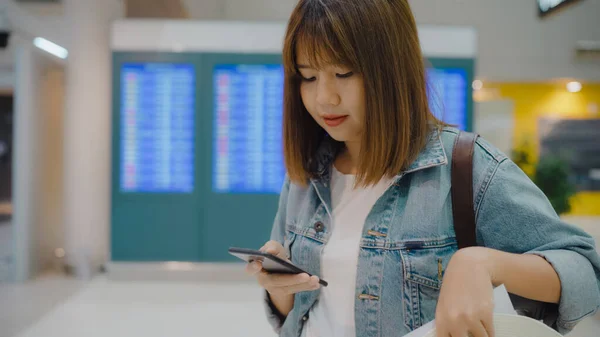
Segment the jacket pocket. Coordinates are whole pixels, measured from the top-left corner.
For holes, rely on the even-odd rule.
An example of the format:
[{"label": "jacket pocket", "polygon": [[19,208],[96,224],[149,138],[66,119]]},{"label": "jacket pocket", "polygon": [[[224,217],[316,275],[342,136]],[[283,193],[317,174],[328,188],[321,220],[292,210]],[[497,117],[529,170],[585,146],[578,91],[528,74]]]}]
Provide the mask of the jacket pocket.
[{"label": "jacket pocket", "polygon": [[405,264],[404,268],[405,306],[405,324],[412,330],[416,329],[434,319],[436,308],[445,271],[452,256],[458,249],[456,240],[453,238],[445,240],[409,242],[405,244],[405,249],[401,250]]}]

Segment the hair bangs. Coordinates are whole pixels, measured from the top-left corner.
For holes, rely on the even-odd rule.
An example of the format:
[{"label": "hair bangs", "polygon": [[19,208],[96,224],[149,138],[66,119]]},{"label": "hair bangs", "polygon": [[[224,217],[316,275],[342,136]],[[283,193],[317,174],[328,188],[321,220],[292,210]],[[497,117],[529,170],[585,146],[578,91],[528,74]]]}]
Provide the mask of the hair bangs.
[{"label": "hair bangs", "polygon": [[293,53],[293,65],[294,69],[289,69],[290,71],[297,72],[298,66],[298,59],[301,55],[309,63],[304,65],[316,69],[322,69],[327,66],[345,66],[354,69],[357,67],[356,57],[353,52],[352,44],[347,38],[348,34],[343,30],[346,26],[341,23],[341,19],[337,17],[329,8],[323,6],[320,8],[313,8],[304,15],[295,30],[291,48]]}]

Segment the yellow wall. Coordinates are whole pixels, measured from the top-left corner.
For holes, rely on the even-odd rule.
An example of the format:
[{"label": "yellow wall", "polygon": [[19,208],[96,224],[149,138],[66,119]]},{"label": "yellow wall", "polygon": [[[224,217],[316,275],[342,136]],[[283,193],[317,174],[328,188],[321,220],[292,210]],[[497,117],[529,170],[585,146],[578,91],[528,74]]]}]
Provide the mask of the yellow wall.
[{"label": "yellow wall", "polygon": [[[583,84],[582,92],[576,93],[567,92],[565,84],[527,83],[486,83],[486,89],[496,90],[502,98],[512,100],[514,104],[514,143],[517,148],[527,141],[530,145],[527,149],[535,162],[538,156],[538,119],[542,117],[554,117],[580,119],[600,118],[600,84]],[[571,215],[600,215],[600,192],[579,193],[573,197]],[[594,103],[597,111],[593,112]]]}]

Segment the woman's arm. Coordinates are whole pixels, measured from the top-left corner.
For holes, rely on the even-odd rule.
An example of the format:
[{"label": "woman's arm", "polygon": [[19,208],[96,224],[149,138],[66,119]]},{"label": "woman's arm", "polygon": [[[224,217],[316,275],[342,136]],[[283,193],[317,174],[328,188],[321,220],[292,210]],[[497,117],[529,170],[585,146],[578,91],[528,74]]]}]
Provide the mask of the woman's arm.
[{"label": "woman's arm", "polygon": [[509,292],[528,298],[540,301],[559,303],[561,291],[561,282],[554,268],[544,258],[534,255],[525,255],[513,254],[482,247],[472,247],[458,251],[452,258],[445,273],[439,301],[436,312],[437,337],[460,337],[470,335],[477,337],[485,337],[494,336],[493,310],[494,312],[493,285],[504,284]]},{"label": "woman's arm", "polygon": [[549,303],[559,303],[561,292],[561,284],[560,279],[553,266],[540,256],[527,254],[516,254],[508,253],[492,249],[480,247],[471,247],[459,251],[453,258],[454,259],[471,266],[478,265],[487,271],[491,283],[495,286],[504,285],[510,293],[534,300]]},{"label": "woman's arm", "polygon": [[493,284],[497,286],[504,284],[509,292],[519,296],[542,302],[553,303],[559,303],[561,295],[561,283],[557,273],[550,263],[540,256],[527,254],[512,254],[490,249],[486,249],[489,256],[490,269]]},{"label": "woman's arm", "polygon": [[580,320],[596,312],[600,306],[600,259],[594,241],[587,233],[576,227],[565,223],[559,218],[545,195],[514,163],[505,157],[495,156],[493,160],[482,151],[476,151],[474,172],[482,172],[479,177],[474,177],[476,191],[480,192],[476,197],[477,240],[479,245],[494,250],[491,259],[493,263],[492,272],[496,283],[504,283],[509,291],[526,298],[551,302],[558,302],[558,314],[557,329],[564,334],[568,333]]},{"label": "woman's arm", "polygon": [[593,239],[581,229],[562,222],[541,190],[507,157],[484,140],[479,139],[475,148],[473,184],[478,247],[465,249],[455,254],[446,269],[436,312],[436,326],[440,337],[464,337],[470,332],[476,337],[493,336],[493,285],[504,284],[510,292],[533,300],[558,303],[558,315],[555,327],[562,335],[570,332],[580,320],[595,313],[600,306],[600,259]]}]

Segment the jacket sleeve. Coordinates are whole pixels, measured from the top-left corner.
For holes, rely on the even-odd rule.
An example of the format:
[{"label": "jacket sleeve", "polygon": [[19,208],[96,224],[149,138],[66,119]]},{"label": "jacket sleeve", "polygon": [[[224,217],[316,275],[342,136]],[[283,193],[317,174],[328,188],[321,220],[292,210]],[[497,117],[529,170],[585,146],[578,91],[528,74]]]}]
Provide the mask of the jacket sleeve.
[{"label": "jacket sleeve", "polygon": [[[270,239],[276,241],[284,245],[285,235],[285,225],[287,202],[290,185],[290,180],[286,175],[285,181],[280,196],[278,209],[272,230]],[[264,291],[264,305],[268,321],[279,335],[282,326],[285,321],[285,317],[279,313],[273,304],[267,291]]]},{"label": "jacket sleeve", "polygon": [[600,261],[593,238],[578,228],[562,222],[541,190],[509,159],[505,158],[494,165],[487,165],[490,179],[483,179],[484,183],[479,186],[479,198],[480,202],[476,208],[478,244],[505,252],[533,254],[543,257],[554,267],[561,281],[561,295],[559,305],[559,314],[556,328],[560,333],[565,334],[572,330],[580,320],[595,313],[600,306]]}]

